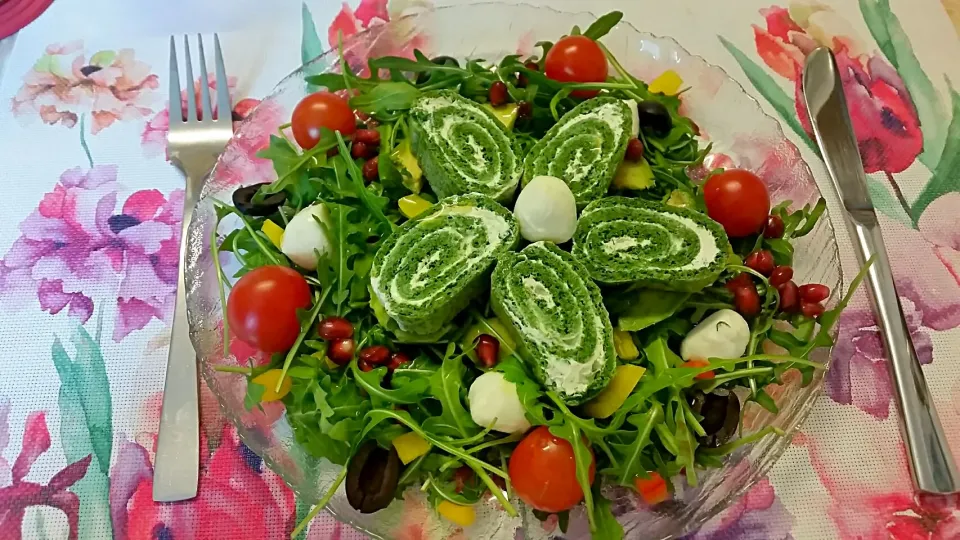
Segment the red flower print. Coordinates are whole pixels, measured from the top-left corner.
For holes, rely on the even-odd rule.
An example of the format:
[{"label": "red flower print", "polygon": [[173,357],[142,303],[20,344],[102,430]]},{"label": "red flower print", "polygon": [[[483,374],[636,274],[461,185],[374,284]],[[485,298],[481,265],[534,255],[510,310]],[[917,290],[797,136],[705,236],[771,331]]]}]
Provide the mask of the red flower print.
[{"label": "red flower print", "polygon": [[293,494],[280,478],[265,468],[263,461],[240,441],[234,427],[224,427],[219,446],[202,463],[198,496],[191,500],[169,505],[156,504],[152,499],[152,466],[148,451],[134,443],[121,444],[111,476],[111,512],[117,538],[153,540],[159,538],[175,538],[286,539],[294,527],[296,516]]},{"label": "red flower print", "polygon": [[[340,11],[334,18],[328,29],[328,42],[331,48],[338,47],[340,35],[345,39],[367,29],[376,27],[414,11],[432,8],[431,0],[395,0],[391,2],[384,0],[361,0],[355,11],[345,1]],[[377,34],[366,40],[356,43],[344,52],[352,65],[356,64],[355,69],[362,74],[366,68],[365,62],[370,53],[370,48],[376,43],[377,55],[392,55],[412,58],[414,49],[423,49],[425,38],[420,35],[411,37],[409,32],[402,28],[390,30],[399,37],[392,40],[390,35]]]},{"label": "red flower print", "polygon": [[180,219],[183,200],[183,191],[176,190],[167,198],[157,190],[143,190],[131,194],[117,211],[118,186],[116,165],[96,166],[85,172],[78,168],[65,171],[53,190],[45,195],[37,208],[20,225],[21,234],[0,262],[0,301],[8,308],[22,308],[32,295],[38,299],[41,309],[54,314],[66,309],[70,315],[85,323],[93,313],[95,298],[115,298],[117,311],[114,339],[118,341],[134,330],[143,328],[153,318],[169,322],[172,315],[179,253]]},{"label": "red flower print", "polygon": [[[34,412],[27,416],[20,454],[16,459],[11,470],[11,484],[6,486],[0,485],[0,531],[5,539],[20,540],[23,520],[27,508],[34,506],[47,506],[58,509],[66,514],[70,540],[77,540],[78,533],[80,501],[78,496],[67,489],[83,478],[92,459],[91,455],[69,465],[53,476],[46,485],[24,480],[36,460],[51,447],[50,435],[46,425],[44,412]],[[4,440],[7,436],[6,425],[4,421],[0,435]]]},{"label": "red flower print", "polygon": [[801,75],[804,58],[820,45],[830,47],[836,56],[843,86],[866,172],[901,172],[910,166],[922,149],[923,144],[918,115],[904,82],[882,56],[862,53],[845,21],[830,8],[820,4],[794,3],[787,9],[775,6],[761,11],[766,20],[766,28],[754,25],[755,43],[758,54],[770,68],[783,77],[794,81],[797,113],[807,133],[811,134],[812,130],[802,95]]},{"label": "red flower print", "polygon": [[89,113],[91,117],[91,133],[96,134],[116,121],[142,118],[153,112],[150,107],[153,97],[153,92],[159,85],[158,75],[150,73],[150,66],[135,59],[133,49],[122,49],[118,51],[99,51],[88,58],[84,55],[82,42],[78,41],[63,45],[51,45],[23,78],[23,85],[12,99],[11,108],[15,116],[39,115],[43,122],[51,125],[59,123],[71,128],[77,123],[79,114]]}]

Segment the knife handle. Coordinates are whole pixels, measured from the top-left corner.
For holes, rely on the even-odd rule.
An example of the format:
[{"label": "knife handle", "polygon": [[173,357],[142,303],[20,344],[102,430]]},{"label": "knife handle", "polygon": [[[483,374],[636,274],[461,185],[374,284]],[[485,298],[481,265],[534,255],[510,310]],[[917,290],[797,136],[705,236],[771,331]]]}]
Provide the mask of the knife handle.
[{"label": "knife handle", "polygon": [[901,415],[901,425],[911,471],[919,491],[940,494],[960,492],[960,480],[953,457],[940,422],[903,314],[879,225],[874,214],[873,219],[847,220],[858,248],[856,252],[861,266],[873,260],[866,277],[870,295],[878,315],[882,339],[890,360],[890,367]]}]

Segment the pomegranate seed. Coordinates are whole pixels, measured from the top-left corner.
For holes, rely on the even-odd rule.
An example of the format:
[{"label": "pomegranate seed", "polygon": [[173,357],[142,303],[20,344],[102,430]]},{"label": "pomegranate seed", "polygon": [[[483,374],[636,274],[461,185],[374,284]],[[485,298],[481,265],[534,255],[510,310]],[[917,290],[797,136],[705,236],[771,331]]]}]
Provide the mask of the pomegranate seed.
[{"label": "pomegranate seed", "polygon": [[324,339],[330,341],[351,338],[354,330],[352,325],[348,320],[341,317],[331,316],[323,319],[319,325],[318,330],[319,336]]},{"label": "pomegranate seed", "polygon": [[368,372],[372,370],[377,367],[377,365],[365,359],[359,358],[357,364],[359,369],[364,372]]},{"label": "pomegranate seed", "polygon": [[818,302],[810,302],[801,300],[800,305],[800,310],[803,315],[811,318],[815,318],[823,314],[825,310],[824,306]]},{"label": "pomegranate seed", "polygon": [[771,215],[767,217],[766,224],[763,232],[764,238],[773,239],[781,238],[784,233],[784,222],[779,216]]},{"label": "pomegranate seed", "polygon": [[360,129],[355,132],[353,139],[355,143],[358,142],[363,143],[369,146],[375,146],[380,144],[380,134],[377,130],[371,129]]},{"label": "pomegranate seed", "polygon": [[774,269],[775,265],[774,258],[771,252],[767,250],[758,250],[748,255],[745,261],[746,266],[766,276],[770,275]]},{"label": "pomegranate seed", "polygon": [[760,298],[755,286],[750,285],[738,288],[734,293],[734,305],[737,311],[746,317],[751,317],[760,313]]},{"label": "pomegranate seed", "polygon": [[528,69],[534,71],[539,71],[539,64],[533,61],[528,61],[523,65]]},{"label": "pomegranate seed", "polygon": [[734,293],[739,289],[743,287],[750,287],[754,285],[750,274],[744,272],[739,274],[725,283],[725,287],[732,293]]},{"label": "pomegranate seed", "polygon": [[354,141],[351,147],[351,156],[355,158],[366,158],[369,148],[367,144],[359,141]]},{"label": "pomegranate seed", "polygon": [[632,138],[628,143],[625,156],[626,159],[635,162],[640,162],[643,157],[644,151],[643,143],[637,138]]},{"label": "pomegranate seed", "polygon": [[792,281],[788,281],[776,287],[777,288],[780,298],[779,306],[781,311],[789,313],[796,311],[799,305],[799,293],[797,285]]},{"label": "pomegranate seed", "polygon": [[350,362],[353,357],[355,349],[355,343],[353,339],[339,339],[331,342],[326,355],[335,363],[342,366]]},{"label": "pomegranate seed", "polygon": [[365,162],[362,168],[362,174],[364,178],[368,181],[372,181],[378,179],[379,175],[378,167],[379,167],[378,157],[375,156]]},{"label": "pomegranate seed", "polygon": [[373,364],[377,365],[385,363],[390,359],[390,351],[385,345],[373,345],[361,349],[359,353],[359,359],[364,360]]},{"label": "pomegranate seed", "polygon": [[392,372],[403,365],[410,362],[410,359],[408,355],[402,352],[396,352],[391,355],[389,363],[387,365],[390,372]]},{"label": "pomegranate seed", "polygon": [[527,101],[522,101],[518,103],[517,115],[519,119],[524,119],[532,117],[533,111],[533,107],[531,103]]},{"label": "pomegranate seed", "polygon": [[328,157],[332,157],[338,155],[339,153],[339,148],[337,147],[333,147],[329,149],[326,153]]},{"label": "pomegranate seed", "polygon": [[505,83],[501,81],[495,81],[491,86],[489,90],[489,100],[491,105],[495,107],[503,104],[507,102],[508,98],[507,88]]},{"label": "pomegranate seed", "polygon": [[487,368],[493,367],[497,363],[500,344],[498,340],[489,334],[482,334],[477,337],[475,352],[481,364]]},{"label": "pomegranate seed", "polygon": [[786,265],[782,265],[774,268],[773,272],[770,274],[769,281],[772,286],[777,287],[791,280],[793,276],[793,271],[791,267]]},{"label": "pomegranate seed", "polygon": [[821,302],[829,297],[830,290],[827,286],[820,284],[806,284],[799,287],[799,291],[800,297],[803,301],[813,303]]}]

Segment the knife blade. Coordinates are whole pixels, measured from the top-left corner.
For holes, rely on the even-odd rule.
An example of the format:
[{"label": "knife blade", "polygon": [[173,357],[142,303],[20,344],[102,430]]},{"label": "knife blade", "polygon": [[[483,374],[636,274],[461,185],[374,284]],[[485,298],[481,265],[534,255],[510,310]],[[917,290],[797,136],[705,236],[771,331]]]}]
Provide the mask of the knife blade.
[{"label": "knife blade", "polygon": [[856,255],[861,267],[871,261],[866,280],[888,358],[897,398],[900,423],[914,484],[920,491],[941,494],[960,492],[960,478],[921,368],[902,310],[876,214],[867,186],[867,180],[843,91],[842,82],[835,58],[828,48],[820,47],[807,57],[802,80],[803,90],[815,137],[828,170],[831,182],[844,208],[844,220],[854,245]]}]

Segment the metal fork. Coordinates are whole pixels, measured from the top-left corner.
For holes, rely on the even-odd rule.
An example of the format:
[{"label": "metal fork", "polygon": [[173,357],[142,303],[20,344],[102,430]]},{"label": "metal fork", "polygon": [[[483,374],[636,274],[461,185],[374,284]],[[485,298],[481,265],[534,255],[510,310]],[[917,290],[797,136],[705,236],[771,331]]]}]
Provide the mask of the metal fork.
[{"label": "metal fork", "polygon": [[199,407],[196,353],[190,340],[187,321],[184,274],[187,230],[205,178],[233,135],[231,108],[226,75],[218,36],[214,33],[218,119],[213,119],[211,100],[202,39],[198,34],[201,85],[201,117],[197,113],[193,87],[194,81],[188,36],[184,36],[184,52],[188,98],[186,112],[181,109],[181,92],[175,38],[170,38],[170,105],[168,141],[168,152],[171,162],[186,176],[186,183],[180,244],[178,282],[155,463],[153,500],[163,502],[184,500],[196,497],[199,477]]}]

